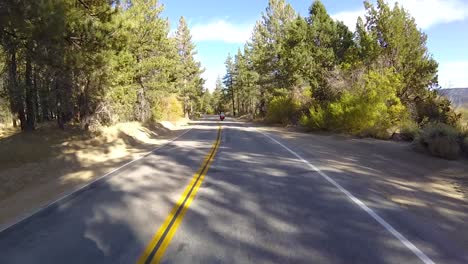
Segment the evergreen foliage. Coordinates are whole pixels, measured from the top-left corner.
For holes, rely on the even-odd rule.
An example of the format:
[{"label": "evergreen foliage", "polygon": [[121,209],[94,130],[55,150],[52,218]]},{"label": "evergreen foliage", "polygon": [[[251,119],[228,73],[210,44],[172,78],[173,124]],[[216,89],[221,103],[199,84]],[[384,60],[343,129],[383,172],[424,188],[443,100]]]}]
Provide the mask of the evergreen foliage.
[{"label": "evergreen foliage", "polygon": [[69,122],[81,123],[86,128],[93,122],[107,123],[133,120],[146,121],[174,116],[183,112],[188,115],[199,110],[200,101],[203,96],[202,87],[204,82],[200,75],[202,71],[200,64],[194,60],[196,49],[191,40],[190,33],[184,19],[180,19],[178,30],[174,38],[169,36],[169,22],[161,17],[163,6],[156,0],[131,0],[127,1],[107,0],[43,0],[39,1],[5,0],[0,3],[0,79],[0,107],[2,121],[10,115],[4,111],[12,112],[14,125],[19,124],[23,130],[34,130],[38,122],[55,119],[61,129]]},{"label": "evergreen foliage", "polygon": [[440,97],[434,89],[438,87],[437,80],[437,63],[429,52],[426,45],[427,37],[417,26],[414,20],[406,10],[396,3],[392,8],[384,0],[380,0],[374,5],[367,1],[363,2],[367,13],[356,21],[356,30],[352,33],[343,22],[334,20],[328,13],[324,5],[317,0],[311,4],[307,17],[300,17],[285,0],[270,0],[265,11],[255,27],[250,40],[243,51],[239,51],[234,60],[229,56],[227,62],[227,73],[224,79],[226,94],[231,100],[229,104],[235,112],[242,114],[246,113],[264,117],[271,121],[285,124],[298,122],[310,129],[322,129],[383,138],[387,138],[405,123],[421,126],[434,122],[439,122],[454,126],[458,124],[461,115],[455,113],[447,100]]}]

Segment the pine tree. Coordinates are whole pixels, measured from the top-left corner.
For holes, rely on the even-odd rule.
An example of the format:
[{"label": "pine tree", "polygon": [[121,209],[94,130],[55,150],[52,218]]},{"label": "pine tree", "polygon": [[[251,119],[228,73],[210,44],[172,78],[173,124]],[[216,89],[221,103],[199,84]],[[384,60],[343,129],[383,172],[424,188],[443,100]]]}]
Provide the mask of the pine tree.
[{"label": "pine tree", "polygon": [[176,47],[173,41],[168,38],[169,28],[168,20],[160,18],[163,7],[155,0],[134,0],[130,6],[122,9],[116,23],[122,23],[116,38],[124,40],[124,45],[113,63],[116,80],[110,96],[113,100],[118,101],[120,105],[114,108],[125,107],[127,113],[129,108],[136,120],[147,121],[160,115],[160,102],[169,93],[174,92],[176,84],[174,80],[177,72],[176,68],[178,64]]},{"label": "pine tree", "polygon": [[291,21],[296,18],[296,13],[289,3],[288,5],[285,0],[270,0],[265,12],[262,15],[261,21],[256,24],[252,38],[251,46],[253,51],[252,59],[254,63],[255,70],[260,76],[258,83],[260,87],[260,112],[263,117],[266,109],[266,104],[269,99],[280,88],[281,80],[281,75],[278,70],[280,61],[280,56],[282,48],[281,41],[284,37],[286,33],[286,25]]},{"label": "pine tree", "polygon": [[203,113],[212,114],[214,111],[213,106],[212,108],[213,102],[213,97],[209,90],[208,89],[204,89],[203,91],[203,95],[201,97],[200,102],[198,107],[201,112]]},{"label": "pine tree", "polygon": [[200,63],[196,61],[194,57],[196,54],[195,46],[192,42],[190,32],[184,17],[180,17],[179,23],[176,35],[177,50],[179,55],[180,63],[180,74],[179,79],[180,93],[184,103],[184,114],[187,116],[195,110],[193,108],[196,103],[196,101],[202,94],[203,85],[204,81],[201,77],[202,71]]},{"label": "pine tree", "polygon": [[308,43],[312,43],[309,47],[309,51],[311,58],[314,62],[314,66],[311,75],[307,76],[312,89],[312,93],[315,99],[321,102],[330,102],[334,97],[334,95],[328,86],[326,78],[328,72],[332,71],[336,64],[337,59],[335,53],[336,42],[338,38],[336,23],[329,15],[321,2],[317,0],[312,5],[309,10],[309,16],[307,20],[309,27]]},{"label": "pine tree", "polygon": [[222,81],[220,77],[218,76],[216,81],[216,85],[212,95],[212,107],[215,113],[218,114],[225,111],[226,100],[223,89],[224,90]]},{"label": "pine tree", "polygon": [[243,113],[248,113],[252,114],[255,112],[256,98],[257,96],[256,91],[258,78],[258,74],[253,70],[253,66],[251,62],[250,51],[246,45],[243,53],[239,50],[235,58],[234,67],[236,70],[236,80],[235,84],[237,93],[237,104],[238,112]]},{"label": "pine tree", "polygon": [[285,87],[297,88],[301,89],[310,86],[308,82],[308,76],[312,76],[312,72],[315,67],[315,63],[311,55],[308,38],[309,34],[309,26],[306,20],[299,15],[295,20],[288,24],[286,28],[287,32],[285,37],[282,40],[284,48],[281,55],[282,59],[282,72],[284,76],[284,82],[286,83]]},{"label": "pine tree", "polygon": [[[393,68],[395,72],[401,75],[403,79],[403,85],[402,89],[397,91],[401,101],[411,109],[416,102],[434,96],[429,92],[429,88],[437,84],[437,62],[433,59],[426,46],[427,36],[418,29],[414,20],[409,13],[396,3],[392,10],[384,0],[378,0],[376,8],[366,0],[365,4],[367,12],[366,17],[367,21],[366,25],[367,35],[372,37],[370,39],[375,41],[374,44],[367,44],[367,46],[371,46],[373,51],[372,56],[378,57],[375,61],[382,66]],[[424,115],[424,113],[414,113],[419,116]]]},{"label": "pine tree", "polygon": [[236,95],[235,86],[236,86],[235,81],[235,66],[232,58],[230,54],[229,54],[225,62],[226,69],[226,73],[223,79],[223,81],[225,89],[225,95],[231,100],[233,116],[236,116],[236,106],[235,99]]}]

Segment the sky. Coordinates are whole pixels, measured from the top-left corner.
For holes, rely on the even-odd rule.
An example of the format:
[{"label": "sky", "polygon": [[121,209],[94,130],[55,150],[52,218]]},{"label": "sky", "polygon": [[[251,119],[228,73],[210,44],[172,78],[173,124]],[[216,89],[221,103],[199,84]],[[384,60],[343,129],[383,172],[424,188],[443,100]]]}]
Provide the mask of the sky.
[{"label": "sky", "polygon": [[[269,0],[233,0],[229,1],[211,0],[159,0],[165,7],[162,16],[169,19],[172,31],[175,31],[180,16],[184,16],[188,23],[192,36],[198,51],[197,58],[205,69],[203,76],[206,82],[204,87],[213,90],[217,76],[222,77],[225,72],[224,63],[228,54],[236,55],[238,49],[243,47],[245,42],[250,39],[254,23],[261,18],[261,14],[267,6]],[[468,87],[468,0],[399,0],[399,4],[409,11],[418,25],[428,36],[427,44],[429,51],[439,63],[439,84],[444,88],[453,88]],[[364,15],[363,0],[321,0],[332,17],[345,23],[353,30],[358,16]],[[313,0],[290,0],[288,1],[299,14],[306,16]],[[394,0],[386,0],[393,6]]]}]

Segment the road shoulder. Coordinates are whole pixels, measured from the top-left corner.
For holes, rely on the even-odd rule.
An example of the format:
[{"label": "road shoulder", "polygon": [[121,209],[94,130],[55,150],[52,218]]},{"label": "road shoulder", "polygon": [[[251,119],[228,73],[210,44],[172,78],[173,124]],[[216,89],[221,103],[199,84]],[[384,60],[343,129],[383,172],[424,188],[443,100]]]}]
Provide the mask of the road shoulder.
[{"label": "road shoulder", "polygon": [[29,162],[22,165],[0,171],[0,177],[5,184],[1,187],[0,198],[0,231],[58,200],[77,191],[100,178],[160,147],[189,131],[189,126],[178,126],[163,130],[159,127],[142,127],[138,126],[134,129],[132,124],[120,124],[116,131],[107,131],[95,138],[75,140],[61,143],[59,149],[60,154],[40,159],[36,162]]},{"label": "road shoulder", "polygon": [[443,235],[461,246],[468,244],[468,200],[466,194],[466,186],[462,184],[467,179],[468,165],[465,160],[451,161],[436,158],[414,152],[408,143],[386,141],[371,139],[362,139],[346,136],[328,134],[324,135],[297,132],[285,128],[260,126],[259,129],[276,137],[307,160],[328,174],[362,200],[369,204],[382,208],[396,208],[407,215],[410,215],[421,222],[420,227],[427,223],[438,228]]}]

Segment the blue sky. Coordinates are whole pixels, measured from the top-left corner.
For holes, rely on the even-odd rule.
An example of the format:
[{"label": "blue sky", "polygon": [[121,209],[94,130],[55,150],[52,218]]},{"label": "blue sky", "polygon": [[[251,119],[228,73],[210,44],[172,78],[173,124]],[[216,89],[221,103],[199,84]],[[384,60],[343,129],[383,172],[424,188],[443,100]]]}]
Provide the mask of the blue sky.
[{"label": "blue sky", "polygon": [[[203,77],[207,80],[205,87],[213,90],[216,77],[224,74],[224,62],[228,53],[235,54],[238,48],[242,48],[245,42],[250,37],[253,26],[267,6],[268,0],[234,0],[230,1],[208,0],[191,1],[187,0],[159,0],[165,7],[163,16],[169,18],[172,29],[176,28],[180,16],[184,16],[189,24],[193,38],[198,50],[197,58],[206,69]],[[419,27],[428,34],[428,49],[439,63],[439,83],[445,88],[468,87],[468,0],[402,0],[397,1],[402,5],[414,16]],[[354,28],[355,22],[358,16],[363,14],[363,1],[359,0],[322,0],[328,11],[335,18],[343,21],[349,26]],[[312,1],[296,0],[290,0],[289,2],[297,12],[305,16]],[[388,0],[390,4],[396,0]]]}]

